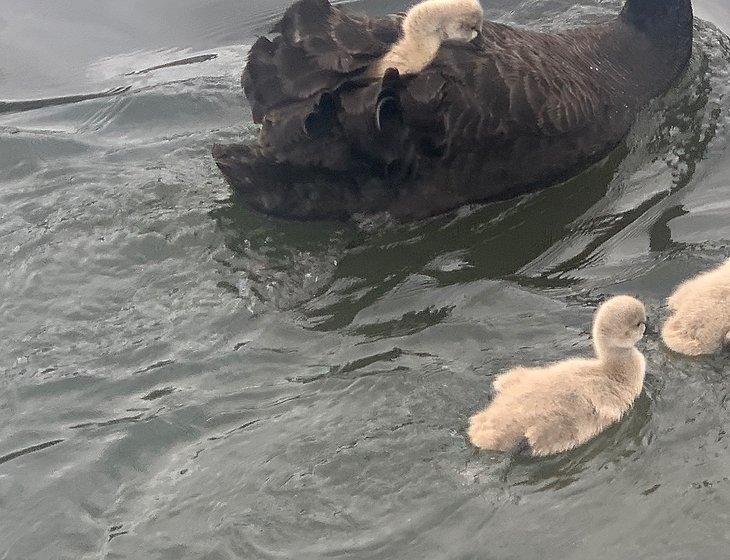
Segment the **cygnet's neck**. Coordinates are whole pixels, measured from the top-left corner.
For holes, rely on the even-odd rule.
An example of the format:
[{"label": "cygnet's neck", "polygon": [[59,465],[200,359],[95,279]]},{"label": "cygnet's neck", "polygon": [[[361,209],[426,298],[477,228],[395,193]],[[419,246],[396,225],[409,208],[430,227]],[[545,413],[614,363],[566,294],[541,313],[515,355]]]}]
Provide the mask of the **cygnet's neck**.
[{"label": "cygnet's neck", "polygon": [[426,2],[413,7],[402,23],[403,36],[377,64],[377,74],[382,75],[390,67],[396,68],[402,74],[415,73],[420,71],[434,59],[442,43],[439,28],[440,23],[439,14],[433,11],[432,2]]},{"label": "cygnet's neck", "polygon": [[383,71],[390,67],[394,67],[398,69],[401,74],[415,73],[418,72],[428,65],[435,57],[441,44],[441,40],[436,34],[420,31],[413,33],[409,33],[402,38],[383,59]]},{"label": "cygnet's neck", "polygon": [[618,346],[609,338],[601,335],[597,335],[594,330],[593,343],[596,355],[599,360],[606,363],[627,362],[633,361],[640,353],[634,345],[628,346]]}]

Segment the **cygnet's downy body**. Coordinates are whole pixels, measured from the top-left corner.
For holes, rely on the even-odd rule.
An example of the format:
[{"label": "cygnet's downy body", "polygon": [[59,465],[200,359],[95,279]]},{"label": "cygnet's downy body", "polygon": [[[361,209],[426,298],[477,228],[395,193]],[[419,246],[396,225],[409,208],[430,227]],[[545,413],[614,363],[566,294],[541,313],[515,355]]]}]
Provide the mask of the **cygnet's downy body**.
[{"label": "cygnet's downy body", "polygon": [[662,328],[662,338],[669,348],[680,353],[693,356],[713,353],[721,349],[724,344],[730,343],[730,258],[718,267],[703,273],[681,284],[667,300],[668,306],[673,312]]},{"label": "cygnet's downy body", "polygon": [[468,42],[474,39],[481,29],[483,20],[483,10],[478,0],[426,0],[414,6],[407,12],[402,25],[402,38],[372,67],[371,76],[382,76],[388,68],[396,68],[400,74],[410,74],[419,72],[434,59],[443,41],[448,40]]},{"label": "cygnet's downy body", "polygon": [[530,453],[535,456],[543,456],[565,451],[584,443],[621,418],[631,406],[642,390],[645,371],[645,358],[634,346],[643,336],[646,319],[645,308],[641,302],[629,296],[616,296],[605,302],[596,312],[593,325],[593,340],[596,356],[592,359],[570,359],[543,367],[515,368],[498,376],[493,384],[495,396],[486,409],[471,416],[468,432],[471,443],[479,448],[496,451],[511,451],[528,443]]}]

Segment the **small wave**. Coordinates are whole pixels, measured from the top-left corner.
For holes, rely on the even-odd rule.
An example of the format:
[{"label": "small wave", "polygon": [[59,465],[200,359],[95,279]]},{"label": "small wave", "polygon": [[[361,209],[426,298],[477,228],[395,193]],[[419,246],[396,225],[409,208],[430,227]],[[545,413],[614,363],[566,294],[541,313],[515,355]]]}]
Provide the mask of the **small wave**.
[{"label": "small wave", "polygon": [[45,449],[56,445],[64,441],[62,438],[54,440],[31,446],[15,451],[0,457],[0,464],[7,462],[27,454]]},{"label": "small wave", "polygon": [[206,54],[194,56],[157,65],[137,71],[130,72],[126,74],[128,76],[148,73],[156,70],[179,66],[204,62],[217,58],[218,54],[214,53]]},{"label": "small wave", "polygon": [[130,90],[131,86],[121,86],[99,92],[84,94],[25,100],[5,101],[0,101],[0,114],[6,113],[30,111],[47,107],[78,103],[84,101],[116,96],[125,93]]}]

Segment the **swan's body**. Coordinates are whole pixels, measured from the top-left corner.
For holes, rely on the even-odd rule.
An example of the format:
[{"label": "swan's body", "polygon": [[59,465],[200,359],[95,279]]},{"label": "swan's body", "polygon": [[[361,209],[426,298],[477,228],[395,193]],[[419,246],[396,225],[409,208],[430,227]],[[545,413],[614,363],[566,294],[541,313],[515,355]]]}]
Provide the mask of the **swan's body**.
[{"label": "swan's body", "polygon": [[395,44],[372,68],[368,74],[374,77],[382,77],[388,68],[395,68],[401,74],[411,74],[419,72],[433,61],[443,41],[450,40],[468,42],[475,38],[482,26],[483,10],[478,0],[426,0],[410,8],[402,23],[402,36]]},{"label": "swan's body", "polygon": [[493,385],[495,396],[487,408],[471,417],[468,432],[470,441],[479,448],[497,451],[509,451],[526,440],[532,455],[542,456],[566,451],[587,441],[621,418],[642,390],[645,370],[645,357],[633,346],[643,336],[646,318],[643,304],[630,296],[617,296],[604,303],[596,312],[593,329],[593,339],[596,355],[595,359],[571,359],[542,367],[525,368],[520,367],[507,371],[496,378]]},{"label": "swan's body", "polygon": [[730,343],[730,258],[718,267],[697,276],[682,283],[667,300],[668,306],[672,310],[672,314],[662,328],[662,337],[666,345],[674,351],[688,355],[698,355],[714,353],[722,348],[723,344]]},{"label": "swan's body", "polygon": [[257,143],[213,147],[216,162],[241,200],[260,212],[295,219],[346,219],[354,214],[387,211],[397,218],[411,218],[440,213],[469,202],[508,198],[564,180],[602,158],[623,140],[638,113],[652,98],[664,93],[687,66],[692,46],[692,0],[628,0],[620,14],[606,23],[552,33],[541,33],[484,21],[478,37],[472,41],[442,40],[434,57],[432,44],[420,60],[402,66],[405,76],[393,70],[378,78],[384,66],[397,65],[404,39],[402,16],[372,18],[351,16],[324,0],[300,0],[288,9],[271,38],[260,37],[250,50],[242,80],[255,122],[263,124]]}]

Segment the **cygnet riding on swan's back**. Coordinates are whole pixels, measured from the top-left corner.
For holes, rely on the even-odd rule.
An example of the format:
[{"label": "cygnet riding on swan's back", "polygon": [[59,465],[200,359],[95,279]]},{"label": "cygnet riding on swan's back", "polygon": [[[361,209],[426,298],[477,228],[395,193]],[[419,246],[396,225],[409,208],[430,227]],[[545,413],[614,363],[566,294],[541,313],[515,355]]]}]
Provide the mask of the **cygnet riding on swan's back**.
[{"label": "cygnet riding on swan's back", "polygon": [[644,306],[640,301],[628,296],[616,296],[605,302],[596,312],[593,327],[593,339],[596,355],[595,359],[571,359],[543,367],[517,368],[507,371],[496,378],[493,384],[495,396],[487,408],[471,417],[468,430],[470,441],[479,448],[497,451],[529,451],[532,455],[541,456],[562,452],[584,443],[621,418],[641,392],[645,373],[645,361],[643,356],[634,346],[644,335],[646,316]]},{"label": "cygnet riding on swan's back", "polygon": [[240,200],[262,213],[297,219],[346,219],[354,214],[387,211],[396,218],[414,218],[443,212],[469,202],[508,198],[564,180],[604,157],[623,140],[639,111],[653,98],[666,92],[686,67],[692,48],[692,0],[627,0],[619,15],[604,23],[547,34],[482,20],[479,34],[471,40],[482,13],[474,0],[431,0],[413,8],[408,15],[371,18],[347,14],[345,6],[332,7],[327,0],[299,0],[288,9],[269,37],[258,38],[249,53],[241,81],[255,122],[262,125],[257,143],[213,146],[213,157]]},{"label": "cygnet riding on swan's back", "polygon": [[410,8],[402,23],[402,36],[386,55],[373,65],[368,74],[374,77],[382,77],[388,68],[394,68],[402,74],[417,73],[433,61],[443,41],[450,40],[468,42],[476,38],[482,26],[483,10],[478,0],[426,0]]},{"label": "cygnet riding on swan's back", "polygon": [[699,355],[713,353],[721,349],[724,344],[730,344],[730,258],[719,266],[682,283],[667,300],[668,306],[673,312],[662,328],[662,337],[666,345],[674,351],[688,355]]}]

